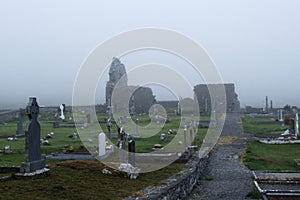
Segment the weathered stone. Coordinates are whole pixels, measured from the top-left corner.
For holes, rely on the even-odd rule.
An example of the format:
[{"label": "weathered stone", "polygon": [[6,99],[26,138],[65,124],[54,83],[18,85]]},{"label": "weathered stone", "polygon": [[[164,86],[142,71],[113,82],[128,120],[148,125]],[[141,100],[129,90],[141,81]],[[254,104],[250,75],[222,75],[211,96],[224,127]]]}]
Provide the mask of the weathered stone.
[{"label": "weathered stone", "polygon": [[23,128],[23,124],[22,115],[21,111],[20,111],[17,116],[17,127],[16,136],[19,137],[24,135]]},{"label": "weathered stone", "polygon": [[45,158],[41,156],[40,147],[40,125],[37,119],[39,112],[39,107],[35,97],[31,97],[29,100],[29,104],[26,108],[26,112],[29,118],[29,122],[26,129],[25,134],[26,137],[25,142],[25,162],[21,164],[20,172],[23,173],[28,173],[36,171],[45,168]]}]

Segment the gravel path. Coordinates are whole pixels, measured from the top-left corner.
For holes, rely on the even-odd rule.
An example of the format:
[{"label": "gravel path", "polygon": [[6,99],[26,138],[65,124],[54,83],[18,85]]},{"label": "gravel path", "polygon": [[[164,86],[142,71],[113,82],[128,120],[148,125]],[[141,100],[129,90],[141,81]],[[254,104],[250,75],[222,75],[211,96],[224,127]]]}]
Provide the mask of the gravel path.
[{"label": "gravel path", "polygon": [[225,124],[220,139],[220,144],[217,144],[212,153],[207,168],[204,173],[205,177],[198,181],[198,186],[191,192],[189,199],[198,200],[211,199],[228,199],[232,200],[245,199],[248,193],[252,191],[253,187],[253,180],[251,171],[244,167],[240,161],[240,156],[245,150],[246,145],[245,144],[247,135],[242,134],[241,121],[239,114],[228,113],[227,115]]}]

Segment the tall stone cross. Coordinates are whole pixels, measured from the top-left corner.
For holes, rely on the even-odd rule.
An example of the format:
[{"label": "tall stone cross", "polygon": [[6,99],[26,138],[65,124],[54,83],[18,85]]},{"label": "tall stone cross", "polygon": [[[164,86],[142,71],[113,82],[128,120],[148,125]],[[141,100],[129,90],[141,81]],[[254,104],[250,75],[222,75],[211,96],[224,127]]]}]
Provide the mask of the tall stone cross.
[{"label": "tall stone cross", "polygon": [[26,114],[28,115],[29,121],[29,122],[26,128],[25,135],[26,139],[25,140],[25,161],[21,166],[21,170],[20,168],[21,173],[27,173],[42,169],[45,167],[45,159],[41,157],[40,146],[40,125],[37,119],[39,112],[39,107],[35,97],[30,97],[29,102],[26,108]]}]

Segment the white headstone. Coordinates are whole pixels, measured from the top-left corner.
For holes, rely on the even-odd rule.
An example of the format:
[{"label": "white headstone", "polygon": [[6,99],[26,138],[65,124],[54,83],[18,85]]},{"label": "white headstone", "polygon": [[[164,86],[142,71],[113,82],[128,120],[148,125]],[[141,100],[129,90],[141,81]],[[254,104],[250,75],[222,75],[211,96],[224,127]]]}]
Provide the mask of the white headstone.
[{"label": "white headstone", "polygon": [[104,133],[100,133],[98,136],[99,146],[99,156],[104,156],[106,153],[106,135]]},{"label": "white headstone", "polygon": [[61,112],[60,119],[64,120],[65,118],[63,111],[64,109],[64,107],[61,103],[60,107],[59,107]]},{"label": "white headstone", "polygon": [[299,134],[299,118],[298,113],[296,113],[295,118],[295,136],[298,136]]},{"label": "white headstone", "polygon": [[279,110],[278,111],[278,120],[279,122],[283,122],[282,111],[282,109],[281,109]]}]

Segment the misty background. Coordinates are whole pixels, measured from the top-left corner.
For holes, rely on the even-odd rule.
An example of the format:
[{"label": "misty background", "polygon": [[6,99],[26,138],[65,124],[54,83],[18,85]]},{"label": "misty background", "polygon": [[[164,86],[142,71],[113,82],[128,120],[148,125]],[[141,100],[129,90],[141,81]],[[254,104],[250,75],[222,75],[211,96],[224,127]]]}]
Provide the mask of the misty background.
[{"label": "misty background", "polygon": [[[177,31],[191,38],[204,47],[218,68],[224,81],[235,83],[237,93],[242,107],[249,105],[263,107],[265,102],[265,96],[272,100],[274,107],[282,107],[286,104],[300,106],[299,80],[300,70],[300,14],[299,10],[300,4],[299,0],[269,0],[261,1],[257,0],[197,1],[140,1],[136,0],[124,1],[62,1],[58,0],[38,1],[27,0],[23,1],[9,0],[11,1],[0,1],[0,105],[0,109],[25,107],[29,96],[37,96],[40,105],[59,105],[63,103],[71,105],[73,85],[80,67],[91,51],[105,40],[125,31],[146,27],[155,27]],[[201,77],[193,76],[193,72],[188,64],[173,56],[156,52],[145,52],[136,53],[120,58],[127,71],[145,62],[159,62],[171,66],[188,77],[192,84],[202,83]],[[101,77],[97,90],[96,103],[104,103],[105,95],[105,85],[109,75]],[[159,101],[175,97],[158,88],[154,88],[154,93]]]}]

